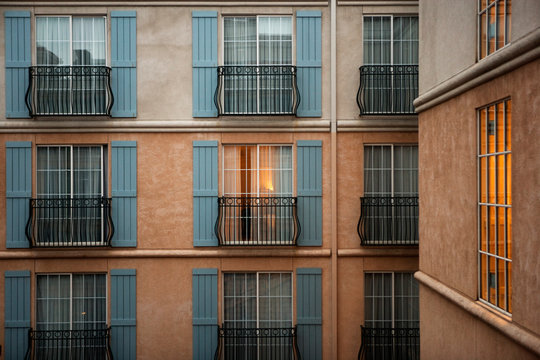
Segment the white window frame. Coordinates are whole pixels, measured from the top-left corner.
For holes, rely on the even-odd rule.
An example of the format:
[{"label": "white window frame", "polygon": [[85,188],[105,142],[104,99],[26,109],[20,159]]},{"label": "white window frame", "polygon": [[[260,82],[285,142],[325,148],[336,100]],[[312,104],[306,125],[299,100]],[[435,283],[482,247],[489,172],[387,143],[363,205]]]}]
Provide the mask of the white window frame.
[{"label": "white window frame", "polygon": [[[477,237],[478,241],[477,246],[478,252],[477,259],[478,263],[477,267],[478,271],[478,301],[487,306],[510,317],[512,316],[511,312],[507,310],[512,297],[509,291],[509,284],[513,284],[512,279],[512,272],[509,275],[507,269],[504,273],[504,277],[502,280],[505,284],[504,304],[505,308],[499,306],[498,286],[501,280],[498,274],[498,261],[501,260],[506,264],[512,264],[513,259],[507,256],[509,246],[506,231],[508,218],[507,211],[505,210],[504,239],[504,255],[493,254],[489,252],[489,227],[491,224],[488,218],[486,225],[488,228],[486,232],[486,251],[482,251],[482,211],[485,210],[489,219],[489,208],[495,208],[495,238],[498,240],[494,247],[497,247],[499,235],[498,220],[498,208],[507,209],[512,209],[512,204],[501,204],[497,202],[497,193],[495,195],[495,203],[488,202],[490,197],[486,196],[486,202],[482,202],[481,195],[481,159],[485,158],[489,160],[490,157],[501,155],[505,155],[505,167],[504,171],[505,193],[507,185],[506,155],[512,155],[512,150],[497,151],[497,133],[496,124],[498,120],[498,115],[496,109],[496,105],[503,104],[503,140],[506,149],[506,128],[508,111],[507,106],[507,102],[513,100],[510,98],[505,98],[489,104],[488,104],[477,109],[477,193],[478,199],[477,216],[478,232]],[[489,107],[495,107],[494,142],[495,152],[490,153],[488,148],[489,126]],[[495,258],[494,286],[496,303],[489,302],[490,282],[490,273],[489,258]],[[486,109],[486,134],[482,134],[481,125],[481,117],[480,112]],[[481,144],[480,139],[481,135],[486,135],[486,151],[483,155],[480,148]],[[482,255],[486,256],[486,278],[482,280]],[[482,282],[485,281],[487,292],[487,300],[482,298]],[[486,170],[486,195],[489,191],[489,174]],[[497,175],[495,178],[495,192],[497,192],[497,186],[499,179]]]},{"label": "white window frame", "polygon": [[[37,293],[38,285],[38,278],[46,276],[69,276],[69,283],[70,287],[69,292],[70,296],[69,305],[69,316],[70,326],[69,330],[73,330],[73,275],[103,275],[105,279],[105,322],[106,326],[109,317],[108,310],[109,293],[108,286],[108,278],[107,273],[99,272],[91,272],[87,273],[36,273],[35,281],[36,291],[35,309],[35,313],[36,329],[39,327],[37,323],[38,319],[38,300],[40,300]],[[101,299],[101,297],[95,297],[95,296],[91,299]],[[49,297],[43,298],[47,301],[51,298]]]},{"label": "white window frame", "polygon": [[[365,23],[365,18],[390,18],[390,35],[391,33],[390,42],[390,63],[386,64],[379,63],[365,62],[363,58],[363,65],[418,65],[418,63],[414,64],[394,64],[394,42],[396,41],[394,38],[394,18],[401,18],[399,17],[411,18],[415,17],[419,20],[418,14],[365,14],[362,19],[363,23],[362,24],[362,30],[363,32],[363,27]],[[418,34],[418,38],[416,40],[419,44],[420,40],[420,34]],[[365,42],[364,33],[362,39],[363,43]],[[365,50],[365,44],[364,46],[364,52]],[[416,55],[419,57],[419,54]]]},{"label": "white window frame", "polygon": [[223,325],[227,321],[225,318],[225,274],[255,274],[256,282],[256,317],[257,315],[256,323],[257,328],[261,327],[260,326],[259,301],[260,297],[259,290],[259,275],[270,274],[289,274],[291,278],[291,328],[294,327],[294,275],[292,271],[226,271],[228,272],[223,272],[223,276],[221,277],[223,293],[222,298],[222,313]]},{"label": "white window frame", "polygon": [[[365,289],[366,274],[391,274],[391,320],[392,328],[395,328],[396,317],[395,312],[395,297],[396,299],[395,290],[395,274],[410,274],[413,280],[416,281],[414,278],[414,271],[364,271],[364,289]],[[369,320],[365,318],[366,312],[366,304],[365,299],[369,297],[372,298],[381,298],[374,295],[368,296],[364,290],[364,323],[368,321],[373,322],[387,322],[390,320],[375,320],[373,319]],[[415,297],[411,296],[407,297],[410,299],[415,298],[419,298],[419,294]],[[420,319],[419,316],[417,320],[410,320],[420,323]],[[418,316],[419,314],[419,308],[418,310]]]},{"label": "white window frame", "polygon": [[[109,62],[108,55],[109,53],[108,18],[106,15],[74,15],[48,14],[46,15],[36,15],[34,20],[35,30],[34,53],[36,56],[34,62],[37,66],[37,18],[69,18],[69,64],[59,65],[60,66],[74,66],[73,63],[73,18],[104,18],[104,36],[105,64],[100,66],[108,66]],[[95,66],[93,65],[79,65],[82,66]]]}]

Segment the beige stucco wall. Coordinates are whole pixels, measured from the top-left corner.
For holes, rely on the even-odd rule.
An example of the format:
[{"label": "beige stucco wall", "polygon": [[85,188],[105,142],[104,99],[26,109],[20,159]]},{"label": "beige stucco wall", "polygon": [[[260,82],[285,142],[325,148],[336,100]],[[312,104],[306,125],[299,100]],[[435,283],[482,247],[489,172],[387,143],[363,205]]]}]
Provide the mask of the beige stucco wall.
[{"label": "beige stucco wall", "polygon": [[[538,261],[540,232],[537,221],[540,210],[540,154],[537,150],[540,133],[536,120],[540,105],[540,88],[537,79],[540,74],[540,59],[426,111],[419,114],[420,174],[420,197],[422,201],[420,217],[420,270],[467,297],[472,301],[477,300],[477,246],[477,143],[476,108],[510,96],[512,103],[512,225],[512,297],[513,305],[511,322],[540,336],[540,299],[537,295],[540,288],[540,265]],[[435,310],[428,307],[422,315],[422,345],[436,348],[431,342],[437,335],[439,324],[429,320]],[[433,295],[421,299],[423,311]],[[485,336],[480,325],[476,331],[477,340]],[[438,313],[447,311],[445,307],[439,306]]]}]

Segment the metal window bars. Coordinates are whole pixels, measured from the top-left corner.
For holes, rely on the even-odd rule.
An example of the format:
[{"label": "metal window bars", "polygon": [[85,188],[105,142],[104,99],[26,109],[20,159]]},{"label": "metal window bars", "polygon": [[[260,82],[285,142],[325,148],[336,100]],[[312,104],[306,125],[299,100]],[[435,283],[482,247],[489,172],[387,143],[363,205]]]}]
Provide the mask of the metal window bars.
[{"label": "metal window bars", "polygon": [[420,360],[420,328],[368,328],[361,326],[361,345],[358,356],[358,360]]}]

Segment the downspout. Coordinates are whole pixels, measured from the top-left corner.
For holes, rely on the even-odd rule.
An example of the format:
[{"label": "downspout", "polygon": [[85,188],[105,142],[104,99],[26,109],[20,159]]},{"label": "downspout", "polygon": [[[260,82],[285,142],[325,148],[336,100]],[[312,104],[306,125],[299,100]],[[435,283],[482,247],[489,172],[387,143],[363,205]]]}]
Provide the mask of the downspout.
[{"label": "downspout", "polygon": [[337,28],[336,24],[337,0],[330,0],[330,36],[331,52],[330,65],[331,107],[331,245],[332,249],[331,256],[332,296],[331,294],[332,302],[332,359],[338,359],[338,264],[337,249],[338,251],[337,234],[337,107],[337,74],[336,70],[337,64],[337,58],[336,54],[337,48]]}]

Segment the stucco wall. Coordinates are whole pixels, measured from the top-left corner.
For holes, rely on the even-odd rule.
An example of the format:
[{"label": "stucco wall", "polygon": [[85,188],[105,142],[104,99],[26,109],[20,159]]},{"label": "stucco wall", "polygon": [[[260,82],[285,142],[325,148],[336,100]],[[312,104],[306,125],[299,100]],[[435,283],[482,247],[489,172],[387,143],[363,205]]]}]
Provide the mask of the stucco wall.
[{"label": "stucco wall", "polygon": [[[540,231],[537,225],[540,212],[540,154],[537,150],[540,131],[535,120],[540,109],[540,87],[536,79],[540,74],[540,59],[520,68],[424,112],[419,115],[420,173],[420,197],[422,201],[420,217],[420,270],[473,300],[477,300],[477,228],[477,134],[476,108],[509,97],[512,101],[512,225],[512,299],[513,303],[512,322],[540,335],[540,299],[537,295],[540,284],[540,264],[537,260],[540,249]],[[424,327],[431,333],[432,322],[424,321]],[[423,341],[429,342],[430,336],[423,332]],[[429,319],[429,315],[424,313],[423,317]]]}]

